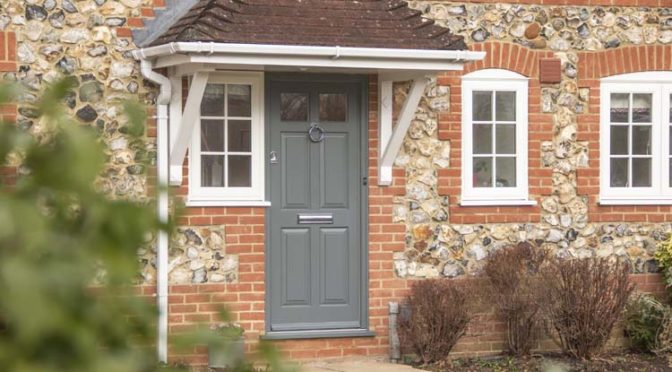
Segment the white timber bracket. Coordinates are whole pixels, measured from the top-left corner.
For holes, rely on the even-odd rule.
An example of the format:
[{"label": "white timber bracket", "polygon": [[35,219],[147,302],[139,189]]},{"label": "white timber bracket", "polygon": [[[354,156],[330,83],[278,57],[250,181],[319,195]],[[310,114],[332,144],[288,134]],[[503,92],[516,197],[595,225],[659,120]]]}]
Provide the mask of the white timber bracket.
[{"label": "white timber bracket", "polygon": [[[379,144],[378,175],[378,185],[384,186],[388,186],[392,184],[392,168],[396,157],[400,150],[409,127],[415,114],[427,84],[427,80],[426,76],[419,74],[394,74],[390,75],[384,74],[380,74],[378,83],[379,91]],[[396,81],[407,81],[409,80],[413,81],[405,101],[398,116],[396,124],[393,123],[393,104],[394,100],[393,83]]]},{"label": "white timber bracket", "polygon": [[196,121],[199,120],[201,103],[205,90],[209,75],[209,71],[196,71],[193,74],[185,106],[182,113],[182,75],[176,74],[171,77],[172,93],[170,105],[170,152],[169,156],[170,162],[170,169],[169,173],[171,186],[179,186],[182,182],[182,166],[193,134]]}]

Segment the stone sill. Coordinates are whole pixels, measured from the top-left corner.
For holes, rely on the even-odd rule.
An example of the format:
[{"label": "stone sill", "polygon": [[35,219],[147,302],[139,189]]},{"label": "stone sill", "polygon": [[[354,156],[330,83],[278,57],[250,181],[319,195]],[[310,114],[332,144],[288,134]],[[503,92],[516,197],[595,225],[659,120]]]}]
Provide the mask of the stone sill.
[{"label": "stone sill", "polygon": [[654,205],[672,205],[672,199],[661,199],[663,198],[655,199],[635,199],[637,198],[628,199],[602,198],[600,198],[598,202],[601,205],[609,206],[610,205]]},{"label": "stone sill", "polygon": [[232,200],[187,200],[185,204],[186,207],[271,207],[271,201],[248,201],[240,200],[242,201]]},{"label": "stone sill", "polygon": [[537,202],[534,200],[512,200],[508,199],[500,200],[493,199],[491,200],[464,200],[460,201],[460,206],[466,207],[475,206],[536,206]]}]

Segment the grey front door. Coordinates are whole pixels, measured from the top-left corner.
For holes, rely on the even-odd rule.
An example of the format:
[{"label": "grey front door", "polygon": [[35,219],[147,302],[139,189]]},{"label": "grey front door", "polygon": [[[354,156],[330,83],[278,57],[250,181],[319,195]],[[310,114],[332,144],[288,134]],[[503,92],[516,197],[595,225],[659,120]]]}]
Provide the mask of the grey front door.
[{"label": "grey front door", "polygon": [[361,161],[362,118],[361,111],[361,83],[275,80],[270,79],[268,88],[269,174],[270,202],[268,262],[267,299],[270,303],[270,332],[356,329],[363,326],[362,294],[365,289],[362,267],[362,196],[364,191]]}]

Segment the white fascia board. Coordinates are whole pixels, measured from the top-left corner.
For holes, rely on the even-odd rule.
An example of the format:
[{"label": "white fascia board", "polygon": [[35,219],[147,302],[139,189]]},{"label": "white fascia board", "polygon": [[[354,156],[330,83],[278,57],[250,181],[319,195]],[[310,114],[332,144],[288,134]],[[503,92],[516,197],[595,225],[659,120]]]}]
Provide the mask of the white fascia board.
[{"label": "white fascia board", "polygon": [[425,71],[460,70],[463,63],[483,59],[486,53],[461,50],[438,50],[342,47],[269,45],[186,42],[177,42],[132,51],[136,59],[158,58],[157,65],[164,67],[174,64],[184,63],[184,58],[175,58],[174,55],[186,55],[192,63],[204,63],[246,65],[295,66],[364,69],[388,69]]}]

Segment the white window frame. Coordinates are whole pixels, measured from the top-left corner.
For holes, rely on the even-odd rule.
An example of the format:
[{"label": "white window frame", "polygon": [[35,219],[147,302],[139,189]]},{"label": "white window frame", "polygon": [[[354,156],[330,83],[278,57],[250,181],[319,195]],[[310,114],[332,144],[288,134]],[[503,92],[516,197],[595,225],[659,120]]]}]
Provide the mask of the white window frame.
[{"label": "white window frame", "polygon": [[[670,106],[669,97],[672,92],[672,71],[653,71],[624,74],[601,79],[600,93],[600,186],[599,203],[603,205],[672,205],[672,189],[669,184],[669,163],[670,159],[669,136],[670,127],[669,114]],[[610,182],[610,102],[612,93],[652,93],[652,187],[611,187]]]},{"label": "white window frame", "polygon": [[[460,204],[464,206],[536,205],[536,201],[529,200],[528,170],[528,106],[529,78],[509,70],[497,69],[483,69],[463,76],[462,81],[462,192]],[[505,188],[487,187],[489,188],[473,187],[473,152],[472,96],[474,91],[514,91],[516,95],[516,187]]]},{"label": "white window frame", "polygon": [[264,82],[263,73],[249,72],[219,72],[210,74],[208,83],[221,84],[238,84],[251,86],[251,187],[201,187],[201,161],[200,108],[189,149],[189,188],[187,206],[266,206],[271,205],[265,200],[264,159]]}]

